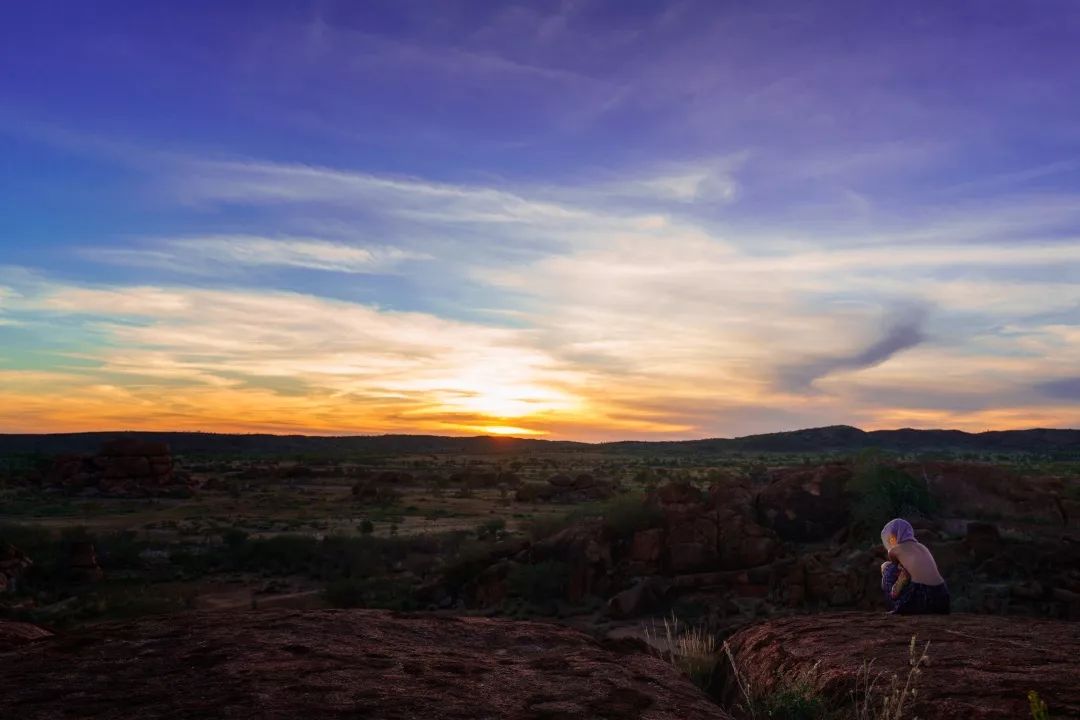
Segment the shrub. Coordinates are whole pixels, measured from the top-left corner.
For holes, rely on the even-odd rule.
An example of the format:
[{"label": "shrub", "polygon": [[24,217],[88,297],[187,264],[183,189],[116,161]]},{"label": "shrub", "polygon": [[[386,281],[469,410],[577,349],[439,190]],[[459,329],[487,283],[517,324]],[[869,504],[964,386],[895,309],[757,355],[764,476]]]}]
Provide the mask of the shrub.
[{"label": "shrub", "polygon": [[1027,696],[1031,714],[1033,720],[1050,720],[1050,717],[1047,705],[1041,698],[1036,691],[1030,691]]},{"label": "shrub", "polygon": [[853,510],[854,522],[864,534],[872,535],[892,518],[913,515],[927,515],[933,511],[934,504],[925,479],[918,479],[904,471],[882,463],[876,454],[864,456],[857,461],[853,478],[849,488],[857,497]]},{"label": "shrub", "polygon": [[365,518],[360,524],[359,528],[361,533],[365,535],[371,535],[374,531],[374,526],[371,520]]},{"label": "shrub", "polygon": [[857,674],[855,691],[853,695],[854,706],[853,711],[854,720],[901,720],[906,716],[904,712],[909,703],[913,703],[917,695],[917,687],[922,668],[929,660],[928,654],[929,642],[924,645],[920,651],[917,645],[917,637],[912,635],[909,645],[909,671],[902,684],[899,675],[894,674],[888,677],[886,686],[883,692],[878,689],[884,680],[882,673],[873,673],[873,661],[864,663]]},{"label": "shrub", "polygon": [[498,537],[504,533],[506,526],[505,520],[501,518],[494,518],[486,521],[477,527],[476,531],[478,539],[482,540],[491,538],[493,539]]},{"label": "shrub", "polygon": [[235,528],[228,528],[222,535],[222,539],[226,546],[230,548],[236,548],[244,544],[248,538],[248,533],[242,530]]},{"label": "shrub", "polygon": [[577,522],[592,518],[600,518],[616,537],[627,537],[636,531],[658,526],[662,519],[659,508],[646,502],[645,496],[640,493],[625,493],[606,500],[585,504],[562,516],[548,516],[537,520],[529,525],[529,534],[535,541],[548,537]]},{"label": "shrub", "polygon": [[508,590],[511,594],[537,604],[545,604],[555,602],[564,596],[570,578],[570,568],[566,563],[553,560],[531,565],[515,563],[508,572],[506,582]]},{"label": "shrub", "polygon": [[677,669],[703,690],[708,691],[711,686],[717,659],[718,648],[715,637],[701,626],[691,626],[682,631],[678,630],[681,622],[673,613],[670,619],[665,618],[663,622],[663,636],[658,638],[656,626],[644,628],[646,639],[653,648],[665,643],[668,650],[664,657]]}]

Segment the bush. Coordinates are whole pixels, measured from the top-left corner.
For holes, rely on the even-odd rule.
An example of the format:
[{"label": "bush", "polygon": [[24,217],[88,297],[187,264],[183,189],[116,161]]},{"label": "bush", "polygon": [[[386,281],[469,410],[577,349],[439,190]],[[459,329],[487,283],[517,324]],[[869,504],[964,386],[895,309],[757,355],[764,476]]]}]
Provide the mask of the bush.
[{"label": "bush", "polygon": [[539,519],[529,525],[529,534],[536,541],[550,536],[580,521],[592,518],[600,518],[616,537],[627,537],[637,531],[659,526],[662,520],[659,508],[646,502],[645,496],[640,493],[628,493],[615,496],[607,500],[585,504],[562,516],[550,516]]},{"label": "bush", "polygon": [[645,636],[651,647],[664,646],[668,648],[665,658],[677,669],[701,689],[708,692],[712,683],[718,655],[718,648],[715,637],[701,626],[690,626],[680,631],[681,622],[673,612],[671,618],[663,620],[663,637],[658,637],[656,628],[645,628]]},{"label": "bush", "polygon": [[853,510],[853,519],[860,530],[867,535],[873,535],[892,518],[914,515],[928,515],[934,510],[934,503],[925,480],[917,478],[898,468],[884,464],[876,454],[868,454],[857,460],[850,489],[857,497]]},{"label": "bush", "polygon": [[385,579],[367,580],[350,578],[338,580],[328,583],[324,591],[324,598],[330,606],[342,608],[354,608],[359,607],[388,609],[401,611],[416,610],[418,606],[413,597],[411,589],[408,585],[399,581]]},{"label": "bush", "polygon": [[508,572],[506,582],[508,591],[513,595],[536,604],[546,604],[556,602],[564,596],[570,577],[570,568],[566,563],[553,560],[531,565],[515,563]]},{"label": "bush", "polygon": [[483,523],[476,528],[477,538],[481,540],[498,538],[504,533],[506,526],[505,520],[501,518],[493,518]]},{"label": "bush", "polygon": [[821,698],[814,695],[812,688],[805,685],[792,684],[782,688],[760,700],[757,711],[765,717],[777,720],[820,720],[826,716],[827,710],[827,705]]},{"label": "bush", "polygon": [[374,531],[374,526],[371,520],[365,518],[360,524],[359,528],[361,533],[365,535],[371,535]]}]

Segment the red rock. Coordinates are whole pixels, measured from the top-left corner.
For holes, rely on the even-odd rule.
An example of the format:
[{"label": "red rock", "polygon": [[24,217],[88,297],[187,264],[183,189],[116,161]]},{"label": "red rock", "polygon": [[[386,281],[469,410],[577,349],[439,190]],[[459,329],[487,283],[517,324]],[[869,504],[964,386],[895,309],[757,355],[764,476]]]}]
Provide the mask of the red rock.
[{"label": "red rock", "polygon": [[466,719],[535,720],[542,718],[606,718],[610,720],[730,720],[729,716],[669,665],[630,642],[601,642],[561,625],[486,619],[397,614],[369,610],[311,611],[264,610],[240,613],[195,613],[96,626],[80,633],[0,652],[0,696],[21,720],[41,720],[77,714],[110,720],[137,717],[147,720],[206,717],[319,720],[323,718],[363,717],[375,720],[462,720]]},{"label": "red rock", "polygon": [[573,478],[564,474],[557,474],[550,477],[547,482],[551,485],[562,488],[565,487],[571,487],[575,484]]},{"label": "red rock", "polygon": [[[935,720],[1012,720],[1029,717],[1026,693],[1036,691],[1048,704],[1051,717],[1080,717],[1080,623],[969,615],[901,617],[875,613],[837,613],[774,620],[739,631],[729,641],[736,664],[752,686],[765,694],[775,690],[781,679],[807,670],[814,690],[838,703],[849,703],[861,664],[873,660],[873,669],[906,677],[908,669],[908,645],[913,634],[917,636],[920,648],[928,639],[930,661],[919,676],[916,703],[904,716]],[[732,701],[739,694],[730,672],[725,668],[725,695]],[[817,671],[808,672],[818,662]]]},{"label": "red rock", "polygon": [[69,566],[73,579],[77,582],[97,582],[103,578],[103,571],[98,562],[94,543],[86,541],[78,541],[71,544],[69,552]]},{"label": "red rock", "polygon": [[759,493],[757,500],[758,515],[763,525],[774,529],[783,540],[804,542],[826,539],[846,525],[849,515],[845,489],[853,473],[847,465],[831,464],[807,469],[801,468],[783,470],[773,473],[770,484]]},{"label": "red rock", "polygon": [[515,493],[515,499],[519,502],[535,502],[539,500],[550,500],[554,495],[554,487],[545,483],[524,483],[518,487]]},{"label": "red rock", "polygon": [[1022,476],[1008,468],[989,464],[948,462],[930,462],[905,466],[906,470],[915,477],[925,477],[940,514],[946,517],[972,518],[983,517],[1007,517],[1011,519],[1023,519],[1044,524],[1063,525],[1069,520],[1063,514],[1060,502],[1064,494],[1064,480],[1056,477],[1029,475]]},{"label": "red rock", "polygon": [[967,526],[967,532],[965,538],[965,547],[977,556],[988,556],[1001,548],[1001,538],[998,528],[992,524],[983,522],[970,522]]},{"label": "red rock", "polygon": [[705,497],[701,490],[692,484],[684,482],[670,482],[657,489],[656,494],[661,504],[665,506],[694,504],[701,503]]},{"label": "red rock", "polygon": [[[28,623],[0,620],[0,658],[4,651],[19,646],[38,640],[52,636],[51,632],[35,625]],[[0,677],[0,686],[3,682]]]},{"label": "red rock", "polygon": [[628,618],[654,612],[662,607],[667,599],[667,594],[673,583],[665,577],[650,577],[644,579],[632,587],[613,596],[608,603],[608,613],[614,618]]},{"label": "red rock", "polygon": [[22,576],[28,568],[33,565],[32,560],[23,552],[11,544],[0,546],[0,593],[14,592]]},{"label": "red rock", "polygon": [[532,545],[529,551],[533,563],[552,560],[567,563],[570,574],[565,598],[573,603],[579,601],[591,594],[603,594],[613,565],[611,540],[602,520],[588,520],[576,523]]},{"label": "red rock", "polygon": [[660,562],[663,546],[663,529],[656,528],[637,531],[632,537],[630,549],[630,560],[639,563],[653,564]]},{"label": "red rock", "polygon": [[111,458],[104,470],[105,477],[111,479],[137,478],[147,476],[151,474],[151,467],[147,457],[132,457],[124,456]]}]

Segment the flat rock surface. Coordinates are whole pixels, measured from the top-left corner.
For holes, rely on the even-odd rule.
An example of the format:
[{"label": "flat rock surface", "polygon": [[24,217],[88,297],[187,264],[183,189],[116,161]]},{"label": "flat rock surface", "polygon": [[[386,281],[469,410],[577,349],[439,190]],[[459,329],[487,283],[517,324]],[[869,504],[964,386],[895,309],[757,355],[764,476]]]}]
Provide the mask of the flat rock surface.
[{"label": "flat rock surface", "polygon": [[659,720],[728,719],[727,715],[666,663],[637,649],[632,643],[601,643],[580,632],[557,625],[476,618],[454,618],[363,610],[201,612],[101,626],[0,652],[0,697],[4,715],[27,720],[41,718],[282,718],[312,720],[320,718],[549,719],[595,718]]},{"label": "flat rock surface", "polygon": [[37,640],[49,637],[53,634],[45,629],[29,623],[0,620],[0,652],[18,646]]},{"label": "flat rock surface", "polygon": [[[981,720],[1030,718],[1026,694],[1033,689],[1048,703],[1051,718],[1080,717],[1080,623],[1007,617],[972,615],[901,617],[870,613],[838,613],[825,615],[810,615],[769,621],[741,631],[728,640],[737,665],[753,687],[767,691],[820,661],[819,669],[809,674],[816,689],[835,700],[847,702],[861,664],[872,659],[874,670],[907,677],[910,639],[915,634],[920,648],[929,639],[929,662],[919,677],[917,703],[904,717],[917,716],[923,720],[966,718]],[[726,678],[727,695],[733,699],[738,691],[731,677]]]}]

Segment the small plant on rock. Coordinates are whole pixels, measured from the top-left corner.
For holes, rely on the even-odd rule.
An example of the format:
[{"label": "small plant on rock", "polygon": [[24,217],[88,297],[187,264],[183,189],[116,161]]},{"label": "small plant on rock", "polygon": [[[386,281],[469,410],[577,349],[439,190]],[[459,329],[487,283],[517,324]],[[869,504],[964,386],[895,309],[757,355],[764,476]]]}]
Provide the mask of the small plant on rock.
[{"label": "small plant on rock", "polygon": [[[894,674],[886,680],[883,673],[873,673],[873,661],[865,662],[856,677],[856,689],[854,693],[855,711],[855,720],[902,720],[905,716],[905,711],[916,700],[918,692],[918,682],[922,669],[929,659],[928,653],[929,641],[919,650],[916,636],[913,635],[909,644],[909,670],[902,684],[899,675]],[[883,694],[877,690],[884,682],[887,686]]]},{"label": "small plant on rock", "polygon": [[1047,704],[1041,698],[1036,691],[1030,691],[1027,696],[1031,713],[1033,720],[1051,720]]},{"label": "small plant on rock", "polygon": [[719,648],[715,637],[703,627],[693,625],[680,632],[680,621],[673,613],[670,620],[665,618],[663,622],[663,636],[656,635],[656,626],[645,628],[646,639],[652,647],[667,646],[666,658],[671,664],[699,687],[707,691],[711,685]]}]

